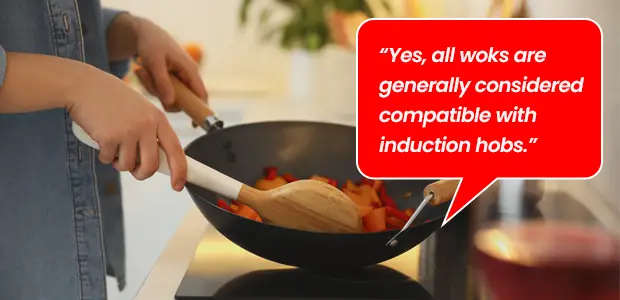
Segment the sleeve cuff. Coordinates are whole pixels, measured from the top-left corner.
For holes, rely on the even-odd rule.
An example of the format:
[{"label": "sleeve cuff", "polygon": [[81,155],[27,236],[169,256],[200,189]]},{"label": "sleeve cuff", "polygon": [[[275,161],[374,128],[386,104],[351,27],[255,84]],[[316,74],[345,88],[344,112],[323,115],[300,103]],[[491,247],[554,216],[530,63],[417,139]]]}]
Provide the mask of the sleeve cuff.
[{"label": "sleeve cuff", "polygon": [[[130,60],[123,60],[119,61],[113,61],[109,62],[110,73],[114,75],[119,78],[123,78],[129,71],[130,67]],[[102,17],[104,28],[106,31],[110,25],[119,14],[124,13],[128,13],[124,11],[106,8],[102,8]]]},{"label": "sleeve cuff", "polygon": [[6,72],[7,60],[7,58],[5,50],[0,46],[0,88],[3,84]]}]

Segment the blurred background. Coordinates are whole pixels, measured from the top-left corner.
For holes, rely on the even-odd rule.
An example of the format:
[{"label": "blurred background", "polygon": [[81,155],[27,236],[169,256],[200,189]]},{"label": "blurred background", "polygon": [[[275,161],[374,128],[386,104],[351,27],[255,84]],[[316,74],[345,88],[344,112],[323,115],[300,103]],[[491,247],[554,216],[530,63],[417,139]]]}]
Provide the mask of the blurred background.
[{"label": "blurred background", "polygon": [[[604,30],[604,119],[605,123],[604,150],[604,167],[602,173],[592,180],[554,182],[567,193],[578,199],[609,228],[620,228],[616,217],[620,212],[620,130],[620,0],[531,0],[527,3],[515,0],[339,0],[337,12],[324,14],[320,0],[173,0],[101,0],[104,6],[121,9],[151,19],[171,33],[200,63],[213,108],[230,125],[254,119],[287,118],[313,118],[355,124],[355,33],[359,24],[370,16],[379,17],[587,17],[596,20]],[[188,196],[175,193],[168,188],[168,180],[162,176],[140,183],[123,173],[124,208],[127,250],[127,286],[123,292],[118,292],[114,281],[109,282],[110,300],[132,299],[154,263],[192,204]],[[193,129],[188,118],[180,114],[169,114],[170,118],[184,144],[203,133],[199,129]],[[139,89],[136,79],[130,74],[125,80]]]}]

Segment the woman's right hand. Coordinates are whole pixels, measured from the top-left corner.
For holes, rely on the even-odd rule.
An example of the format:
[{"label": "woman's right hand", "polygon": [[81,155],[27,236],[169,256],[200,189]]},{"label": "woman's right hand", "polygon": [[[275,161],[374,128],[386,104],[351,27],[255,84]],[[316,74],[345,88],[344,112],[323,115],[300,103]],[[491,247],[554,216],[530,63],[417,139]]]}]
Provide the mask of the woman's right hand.
[{"label": "woman's right hand", "polygon": [[[89,72],[79,81],[79,85],[68,91],[67,97],[69,104],[67,108],[73,120],[85,130],[98,144],[100,148],[99,159],[106,164],[112,163],[115,168],[120,171],[130,171],[136,179],[141,180],[149,178],[159,169],[159,146],[166,154],[171,173],[171,183],[174,190],[181,191],[185,184],[187,169],[187,162],[178,138],[163,112],[148,101],[140,94],[112,75],[100,72]],[[136,163],[139,154],[140,164]]]}]

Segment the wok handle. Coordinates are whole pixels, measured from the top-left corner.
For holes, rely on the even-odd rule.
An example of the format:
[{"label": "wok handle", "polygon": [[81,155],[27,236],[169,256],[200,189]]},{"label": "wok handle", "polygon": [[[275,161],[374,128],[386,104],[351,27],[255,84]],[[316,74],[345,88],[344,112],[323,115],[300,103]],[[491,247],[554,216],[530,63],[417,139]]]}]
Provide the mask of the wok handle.
[{"label": "wok handle", "polygon": [[[244,184],[218,171],[191,158],[186,155],[187,163],[187,182],[191,183],[228,198],[233,199],[237,199],[243,185]],[[99,146],[75,121],[72,125],[74,135],[82,142],[90,147],[98,150]],[[159,165],[158,172],[170,176],[170,171],[166,153],[159,147]],[[139,161],[139,157],[136,159]]]},{"label": "wok handle", "polygon": [[430,200],[430,204],[435,206],[440,205],[444,203],[449,202],[453,199],[457,189],[460,183],[460,180],[440,180],[426,186],[423,192],[423,196],[425,197],[432,193],[433,195],[432,199]]},{"label": "wok handle", "polygon": [[207,104],[197,96],[183,83],[175,76],[171,74],[170,78],[175,92],[175,102],[179,108],[185,112],[192,120],[196,124],[204,129],[208,132],[210,132],[216,129],[221,129],[223,126],[223,122],[216,117],[215,114]]}]

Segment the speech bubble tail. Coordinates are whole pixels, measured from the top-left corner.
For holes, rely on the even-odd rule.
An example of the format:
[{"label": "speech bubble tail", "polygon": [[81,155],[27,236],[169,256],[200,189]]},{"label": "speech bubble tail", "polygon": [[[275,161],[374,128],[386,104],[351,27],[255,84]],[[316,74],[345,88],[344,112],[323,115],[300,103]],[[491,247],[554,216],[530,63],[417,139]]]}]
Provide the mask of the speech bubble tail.
[{"label": "speech bubble tail", "polygon": [[444,226],[475,199],[495,182],[498,179],[494,177],[489,178],[473,177],[464,177],[460,182],[450,206],[442,224],[442,228]]}]

